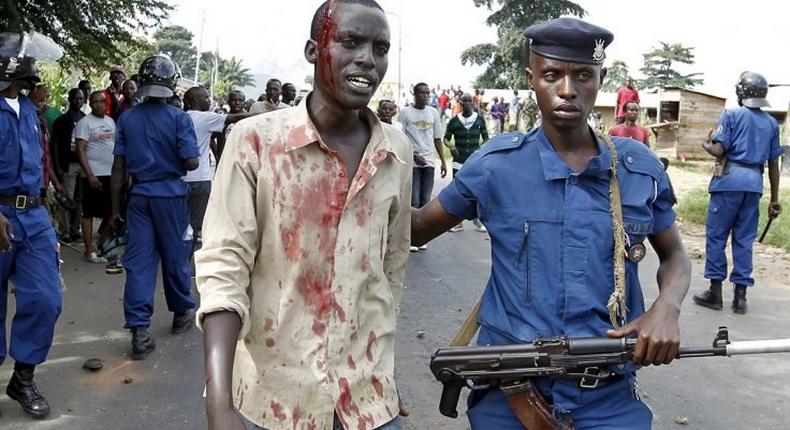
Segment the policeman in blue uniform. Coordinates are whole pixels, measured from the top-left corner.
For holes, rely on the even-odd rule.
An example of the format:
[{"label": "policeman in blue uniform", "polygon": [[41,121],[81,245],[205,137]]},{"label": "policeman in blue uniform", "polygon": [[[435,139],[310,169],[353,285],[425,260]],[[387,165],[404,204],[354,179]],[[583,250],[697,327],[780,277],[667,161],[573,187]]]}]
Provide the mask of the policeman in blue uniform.
[{"label": "policeman in blue uniform", "polygon": [[[606,72],[602,67],[605,49],[614,37],[609,31],[574,18],[561,18],[527,28],[524,34],[531,40],[527,78],[536,95],[543,121],[540,127],[526,134],[510,133],[491,140],[465,163],[464,167],[439,197],[412,215],[412,243],[424,243],[465,219],[480,218],[491,236],[492,269],[478,316],[480,345],[528,343],[537,337],[567,336],[574,337],[639,335],[633,363],[615,370],[616,375],[588,389],[571,380],[537,379],[535,384],[560,422],[571,423],[578,429],[650,429],[652,413],[639,399],[635,385],[635,365],[671,363],[679,346],[678,312],[690,282],[690,264],[675,226],[669,182],[659,161],[645,146],[629,138],[614,138],[613,143],[595,135],[586,122]],[[470,395],[468,417],[473,429],[521,429],[525,427],[497,387],[475,390]],[[661,262],[657,277],[660,294],[649,309],[645,309],[638,273],[638,263],[645,255],[644,239],[649,239]],[[615,255],[624,266],[624,280],[616,281]],[[619,184],[621,200],[610,192]],[[622,222],[613,214],[622,208]],[[620,306],[609,306],[611,298]]]},{"label": "policeman in blue uniform", "polygon": [[[35,367],[45,361],[52,343],[56,321],[61,311],[62,299],[56,236],[47,211],[42,205],[41,191],[43,179],[41,137],[36,110],[32,102],[20,94],[21,89],[31,90],[39,80],[33,54],[40,59],[58,59],[62,51],[51,40],[39,34],[0,33],[0,365],[6,357],[6,317],[9,279],[15,286],[16,309],[10,331],[10,354],[15,360],[14,371],[6,389],[7,396],[18,402],[26,413],[35,418],[45,418],[51,409],[33,379]],[[46,57],[47,50],[54,54]]]},{"label": "policeman in blue uniform", "polygon": [[139,70],[138,97],[147,97],[146,101],[123,113],[118,120],[111,185],[113,190],[113,219],[119,219],[121,205],[120,196],[128,173],[131,183],[126,211],[127,243],[123,261],[126,277],[123,305],[126,324],[132,334],[132,359],[143,360],[156,346],[148,330],[154,307],[154,297],[157,281],[158,261],[162,262],[163,281],[168,309],[173,313],[172,333],[179,334],[190,328],[193,322],[196,303],[191,294],[189,259],[192,241],[187,200],[188,188],[183,179],[187,171],[198,168],[199,151],[192,119],[184,112],[166,102],[173,94],[179,74],[176,65],[166,56],[156,55],[145,60]]},{"label": "policeman in blue uniform", "polygon": [[778,202],[779,186],[779,173],[778,158],[785,152],[779,143],[779,128],[775,119],[760,109],[769,105],[767,101],[768,83],[762,75],[748,71],[741,74],[736,86],[739,108],[723,112],[717,129],[703,146],[707,152],[718,158],[723,165],[723,171],[713,177],[709,186],[710,197],[706,227],[706,260],[704,276],[711,281],[709,288],[693,297],[695,304],[717,310],[722,310],[722,282],[727,278],[727,263],[725,248],[728,236],[732,236],[733,269],[729,279],[735,286],[732,308],[735,313],[745,314],[747,309],[746,300],[747,287],[754,286],[752,252],[758,228],[759,204],[763,189],[763,167],[768,161],[771,192],[768,214],[771,219],[777,217],[782,209]]}]

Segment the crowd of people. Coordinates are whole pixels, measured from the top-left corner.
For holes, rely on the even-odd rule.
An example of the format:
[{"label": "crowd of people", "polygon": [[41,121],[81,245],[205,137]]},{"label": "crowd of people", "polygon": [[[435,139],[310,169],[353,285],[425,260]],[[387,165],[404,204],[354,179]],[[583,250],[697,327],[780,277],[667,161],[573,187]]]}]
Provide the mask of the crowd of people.
[{"label": "crowd of people", "polygon": [[[480,345],[517,343],[548,335],[638,337],[633,364],[621,368],[597,390],[587,391],[574,381],[538,379],[530,390],[549,401],[555,418],[585,428],[649,428],[652,414],[634,394],[636,365],[671,363],[679,346],[679,310],[690,283],[690,263],[675,225],[674,198],[668,176],[649,147],[648,132],[639,126],[639,96],[630,79],[623,88],[611,137],[591,134],[588,120],[603,77],[604,50],[615,37],[607,30],[573,18],[554,19],[525,29],[531,51],[526,76],[531,88],[526,97],[484,99],[484,91],[442,90],[421,82],[413,86],[413,103],[400,107],[391,100],[379,100],[376,112],[368,108],[387,70],[389,34],[385,11],[373,0],[324,1],[315,12],[304,54],[316,70],[313,92],[300,101],[294,85],[271,78],[259,100],[251,103],[239,89],[227,93],[226,106],[217,106],[204,86],[178,91],[178,68],[167,55],[150,56],[131,77],[120,65],[109,69],[109,87],[94,92],[86,79],[68,92],[68,108],[63,114],[48,106],[49,88],[38,79],[33,56],[0,56],[0,124],[12,137],[0,154],[0,272],[4,303],[8,279],[15,284],[17,309],[11,331],[14,372],[7,391],[31,417],[47,417],[50,407],[33,380],[35,366],[46,361],[62,299],[55,238],[65,245],[78,246],[87,262],[105,264],[108,274],[126,273],[123,303],[125,326],[131,332],[130,358],[142,361],[157,348],[150,331],[159,263],[173,335],[184,333],[197,323],[204,332],[207,411],[210,429],[225,429],[346,428],[397,430],[408,413],[399,398],[394,377],[394,331],[407,258],[441,233],[461,231],[465,219],[492,238],[492,273],[478,314]],[[753,171],[755,165],[771,160],[771,217],[779,214],[776,164],[778,141],[764,152],[746,151],[735,122],[765,121],[763,83],[751,74],[738,95],[747,111],[724,115],[720,129],[705,146],[712,155],[735,154],[729,168]],[[472,429],[518,429],[528,419],[494,386],[474,390],[469,400]],[[637,269],[648,239],[659,257],[659,296],[649,308],[643,302]],[[699,305],[721,309],[722,251],[709,243],[711,289],[694,299]],[[733,309],[745,313],[745,287],[753,284],[745,252],[735,260],[739,287]],[[723,209],[751,204],[757,189],[733,191],[711,189]],[[721,234],[753,228],[753,218],[709,225]],[[453,181],[434,198],[435,172],[442,178],[452,171]],[[200,294],[200,306],[192,293],[193,276]],[[608,405],[617,405],[617,415],[600,412]],[[10,36],[2,43],[25,45]]]}]

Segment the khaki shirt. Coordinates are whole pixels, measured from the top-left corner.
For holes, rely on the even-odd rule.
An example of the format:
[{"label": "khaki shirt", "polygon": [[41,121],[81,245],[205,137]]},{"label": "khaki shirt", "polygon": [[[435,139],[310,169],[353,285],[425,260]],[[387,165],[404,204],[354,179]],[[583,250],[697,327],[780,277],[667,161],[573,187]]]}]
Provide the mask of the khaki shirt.
[{"label": "khaki shirt", "polygon": [[382,123],[366,108],[362,113],[371,127],[371,137],[350,187],[342,159],[324,144],[308,115],[306,104],[243,120],[232,129],[218,169],[205,217],[202,249],[196,253],[196,279],[201,298],[198,322],[208,313],[224,310],[237,312],[243,324],[236,350],[233,380],[233,403],[247,419],[268,429],[331,429],[335,412],[346,429],[373,429],[388,422],[398,415],[398,399],[394,379],[394,347],[396,320],[410,240],[411,146],[404,134]]}]

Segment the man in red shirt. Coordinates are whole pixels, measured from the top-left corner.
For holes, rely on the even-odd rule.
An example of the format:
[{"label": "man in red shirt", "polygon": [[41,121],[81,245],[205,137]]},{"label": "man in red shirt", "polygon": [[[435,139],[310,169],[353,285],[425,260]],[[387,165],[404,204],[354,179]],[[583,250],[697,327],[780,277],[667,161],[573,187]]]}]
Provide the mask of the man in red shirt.
[{"label": "man in red shirt", "polygon": [[637,89],[635,88],[633,79],[629,76],[626,80],[626,85],[618,90],[617,95],[617,108],[615,118],[615,124],[623,124],[625,120],[625,107],[630,102],[640,103],[639,95]]},{"label": "man in red shirt", "polygon": [[609,135],[613,136],[628,137],[643,143],[649,148],[649,133],[647,129],[636,124],[640,113],[640,108],[638,104],[634,102],[629,102],[625,107],[625,123],[616,125],[610,130]]},{"label": "man in red shirt", "polygon": [[111,84],[104,92],[106,99],[106,106],[105,115],[109,116],[114,118],[118,110],[123,99],[123,84],[126,80],[125,69],[121,66],[117,65],[110,68],[110,78]]},{"label": "man in red shirt", "polygon": [[450,100],[450,98],[447,93],[447,90],[442,90],[442,94],[438,97],[439,111],[441,116],[443,116],[444,112],[447,108]]}]

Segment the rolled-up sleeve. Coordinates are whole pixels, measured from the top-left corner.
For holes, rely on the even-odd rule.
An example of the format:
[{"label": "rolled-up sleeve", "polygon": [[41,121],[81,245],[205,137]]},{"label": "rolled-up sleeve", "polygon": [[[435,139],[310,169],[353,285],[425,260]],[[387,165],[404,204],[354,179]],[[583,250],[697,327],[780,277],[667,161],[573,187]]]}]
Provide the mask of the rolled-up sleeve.
[{"label": "rolled-up sleeve", "polygon": [[665,172],[661,171],[659,178],[656,182],[655,199],[653,203],[653,210],[654,226],[652,234],[657,235],[674,225],[676,218],[676,213],[673,207],[675,203],[674,195],[670,184],[668,176]]},{"label": "rolled-up sleeve", "polygon": [[462,168],[449,185],[441,191],[438,197],[439,202],[447,213],[456,217],[469,220],[484,216],[480,213],[483,209],[479,198],[483,193],[486,183],[486,178],[481,151],[477,151],[465,162]]},{"label": "rolled-up sleeve", "polygon": [[388,224],[387,248],[384,256],[383,267],[391,288],[395,291],[400,291],[404,283],[405,277],[405,270],[409,252],[411,228],[411,208],[412,164],[411,149],[409,146],[400,158],[407,160],[401,174],[401,186],[398,201],[393,204],[390,210]]},{"label": "rolled-up sleeve", "polygon": [[190,116],[186,113],[183,113],[178,117],[177,132],[178,152],[181,160],[187,160],[193,158],[198,158],[200,155],[200,151],[197,144],[196,134],[193,122]]},{"label": "rolled-up sleeve", "polygon": [[723,147],[725,151],[728,150],[732,143],[732,136],[730,120],[729,116],[727,111],[724,111],[721,116],[718,124],[717,128],[711,138],[711,141],[715,142],[719,142]]},{"label": "rolled-up sleeve", "polygon": [[246,135],[255,131],[237,125],[230,133],[226,149],[218,167],[205,215],[203,234],[203,247],[195,253],[196,281],[201,300],[197,315],[198,326],[202,329],[202,318],[207,314],[219,311],[231,311],[238,314],[242,322],[240,338],[246,336],[250,329],[249,314],[250,300],[247,293],[258,249],[259,235],[256,214],[256,190],[258,166],[258,155],[242,142]]}]

